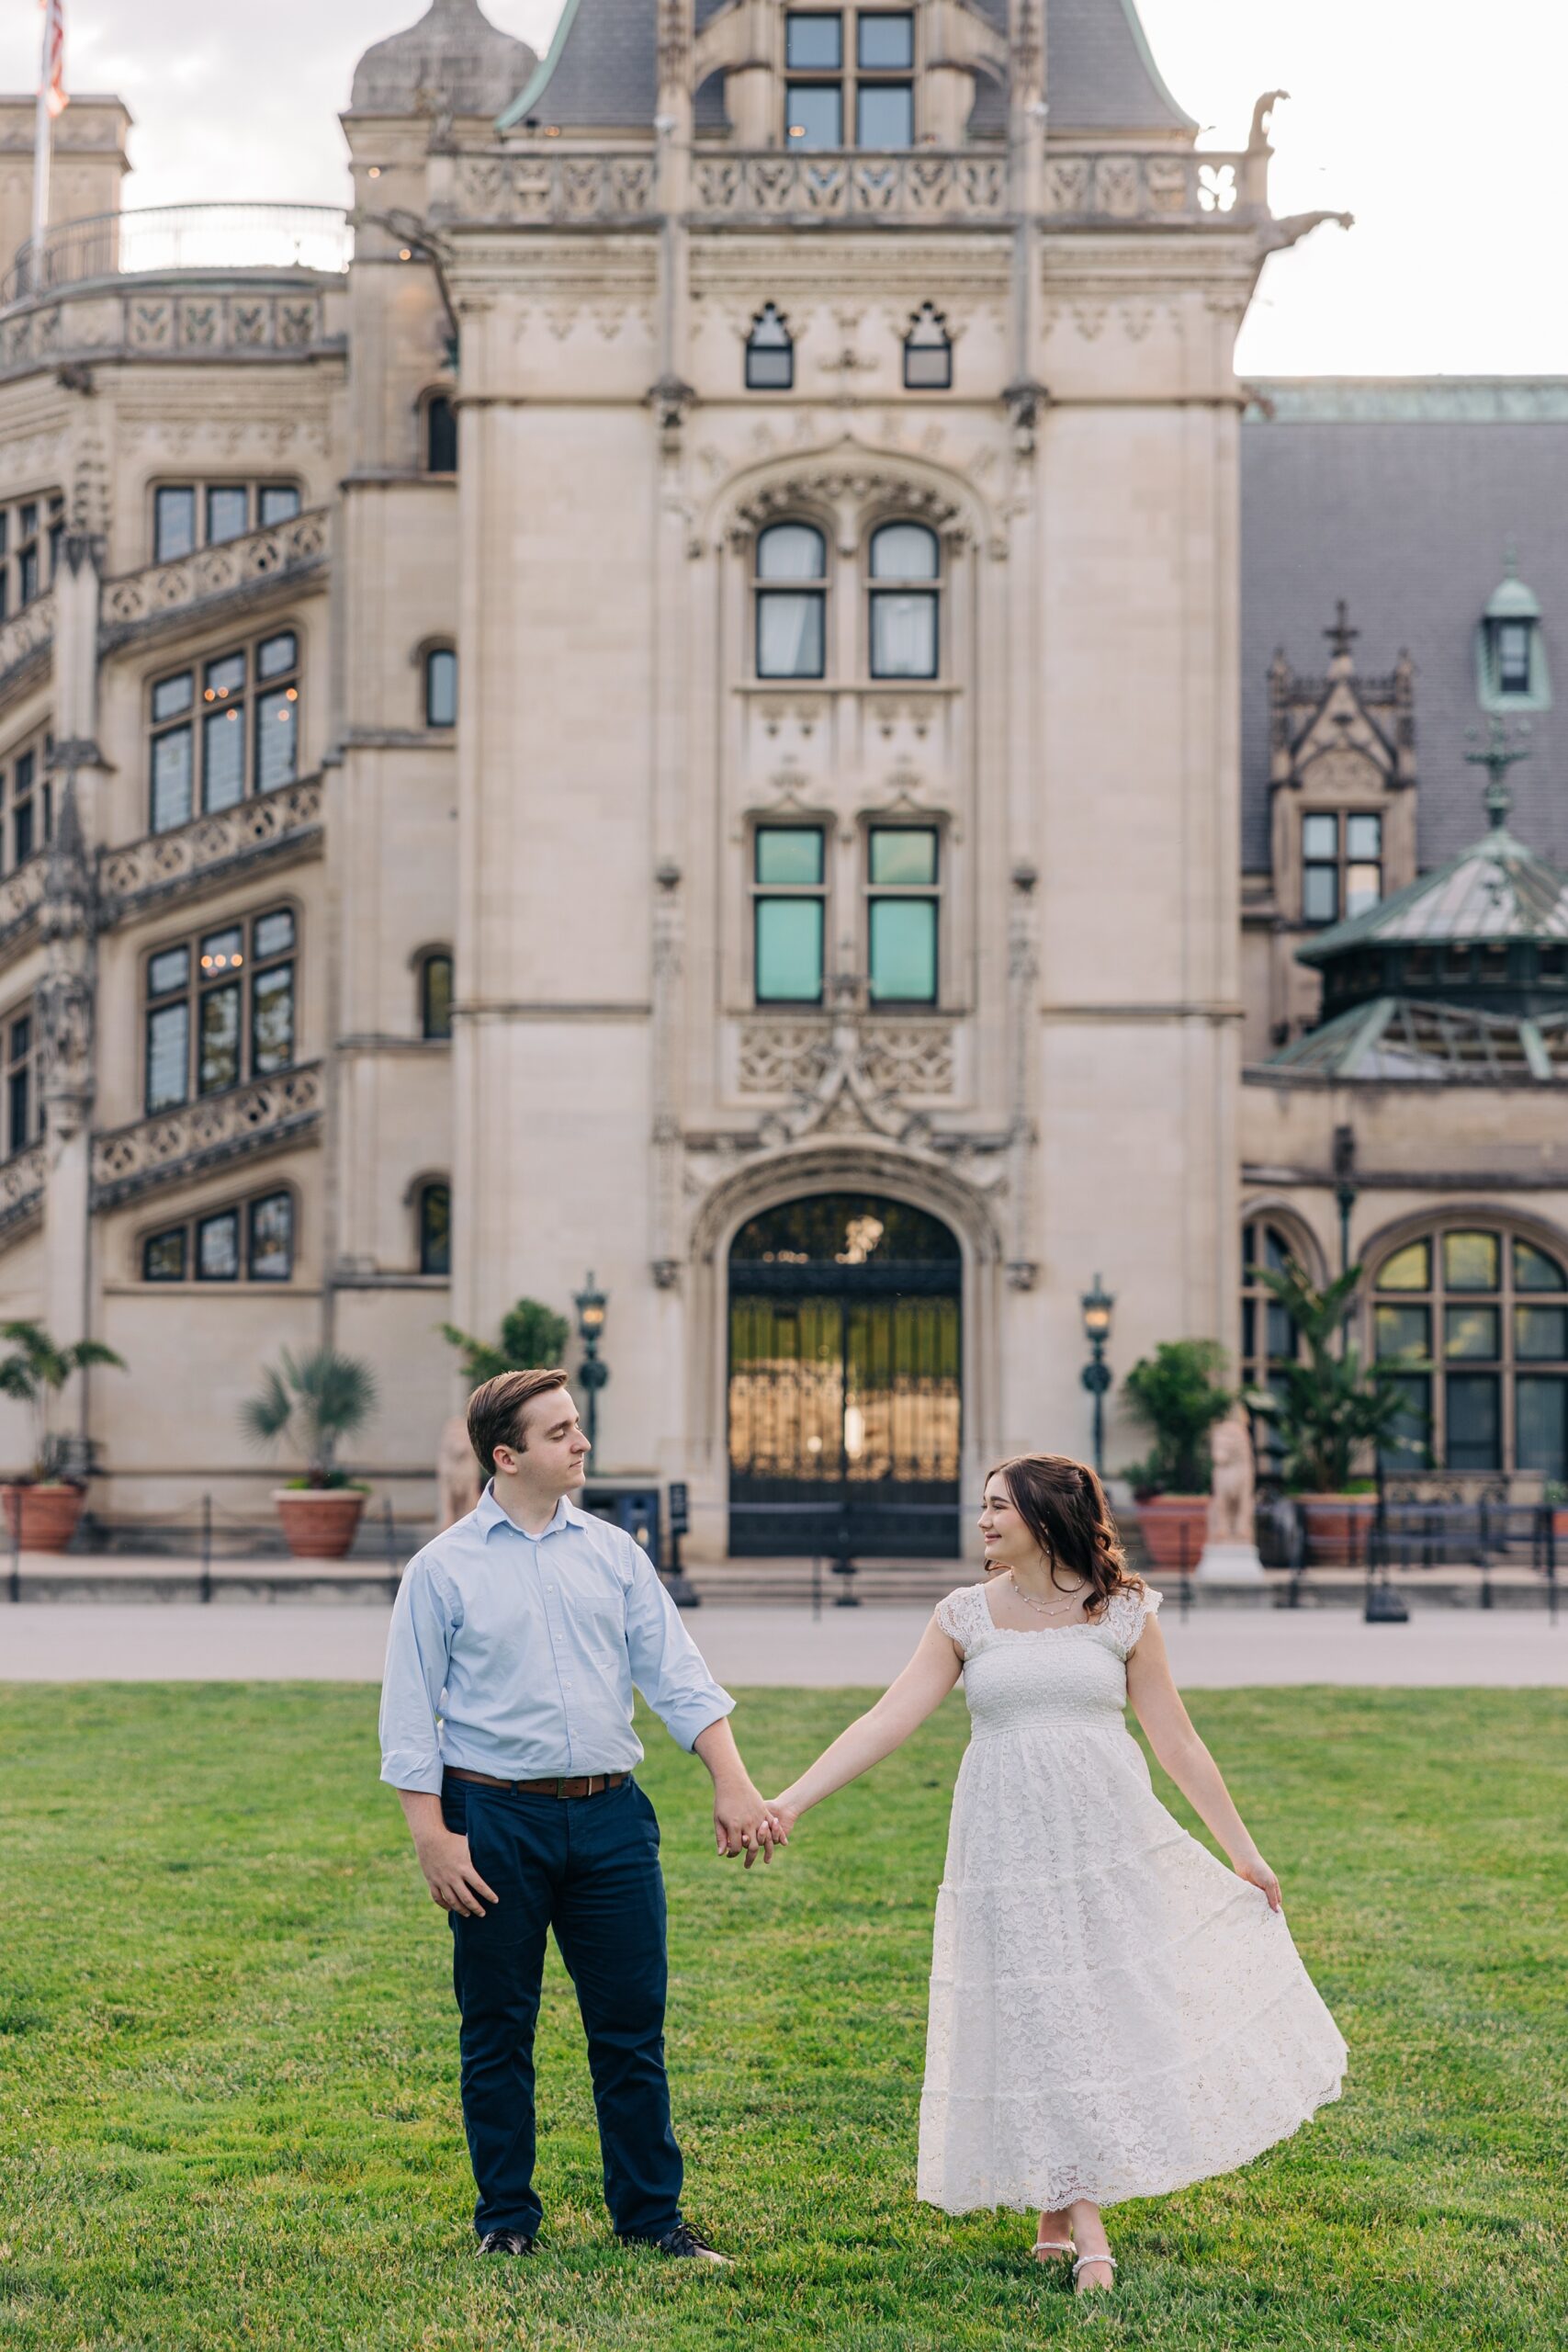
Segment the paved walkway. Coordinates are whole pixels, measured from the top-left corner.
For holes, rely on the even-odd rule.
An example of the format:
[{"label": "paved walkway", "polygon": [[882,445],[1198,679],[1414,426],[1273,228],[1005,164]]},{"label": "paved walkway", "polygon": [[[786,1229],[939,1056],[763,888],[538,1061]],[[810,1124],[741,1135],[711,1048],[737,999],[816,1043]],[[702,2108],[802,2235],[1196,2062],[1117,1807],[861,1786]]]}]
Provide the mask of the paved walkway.
[{"label": "paved walkway", "polygon": [[[1161,1617],[1178,1680],[1189,1689],[1321,1683],[1404,1686],[1568,1687],[1568,1608],[1553,1626],[1543,1609],[1416,1609],[1406,1625],[1370,1625],[1349,1609],[1291,1611],[1196,1606],[1184,1625],[1173,1599]],[[260,1605],[226,1600],[210,1606],[40,1603],[0,1604],[0,1680],[379,1680],[387,1613],[382,1606]],[[928,1616],[924,1609],[828,1610],[817,1622],[804,1610],[707,1606],[686,1619],[716,1676],[735,1685],[832,1687],[886,1685],[910,1656]]]}]

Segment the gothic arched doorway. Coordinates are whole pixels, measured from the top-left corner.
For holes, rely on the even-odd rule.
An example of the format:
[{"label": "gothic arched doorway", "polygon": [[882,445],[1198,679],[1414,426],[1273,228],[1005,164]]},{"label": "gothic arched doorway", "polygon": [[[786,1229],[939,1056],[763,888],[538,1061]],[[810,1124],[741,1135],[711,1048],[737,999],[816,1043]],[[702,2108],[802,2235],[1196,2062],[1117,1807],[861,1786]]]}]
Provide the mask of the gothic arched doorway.
[{"label": "gothic arched doorway", "polygon": [[936,1217],[895,1199],[836,1192],[797,1199],[754,1216],[739,1231],[729,1252],[728,1454],[731,1555],[810,1555],[844,1545],[856,1555],[957,1555],[962,1395],[961,1359],[962,1257],[954,1234]]}]

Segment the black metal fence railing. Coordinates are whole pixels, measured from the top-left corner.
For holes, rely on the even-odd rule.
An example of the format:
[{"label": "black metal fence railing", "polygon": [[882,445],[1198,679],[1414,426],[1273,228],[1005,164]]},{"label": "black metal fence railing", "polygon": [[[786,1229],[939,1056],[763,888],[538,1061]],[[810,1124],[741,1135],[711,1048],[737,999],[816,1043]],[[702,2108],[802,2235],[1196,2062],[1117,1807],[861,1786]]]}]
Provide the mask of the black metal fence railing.
[{"label": "black metal fence railing", "polygon": [[[244,1581],[249,1570],[254,1580],[273,1587],[320,1580],[324,1570],[342,1587],[396,1594],[408,1557],[430,1537],[429,1522],[397,1521],[390,1498],[365,1510],[350,1552],[341,1560],[329,1562],[289,1555],[279,1530],[269,1529],[250,1516],[216,1508],[210,1493],[202,1493],[186,1514],[159,1520],[121,1523],[108,1528],[85,1518],[68,1550],[58,1556],[58,1576],[70,1577],[73,1560],[133,1558],[153,1574],[161,1563],[194,1565],[197,1597],[209,1604],[225,1568],[233,1581]],[[24,1599],[20,1509],[7,1509],[6,1534],[8,1547],[7,1596],[13,1604]]]},{"label": "black metal fence railing", "polygon": [[1484,1610],[1495,1606],[1497,1572],[1506,1568],[1538,1577],[1553,1623],[1558,1602],[1558,1517],[1551,1505],[1483,1494],[1472,1500],[1405,1498],[1383,1493],[1367,1498],[1366,1508],[1338,1510],[1314,1526],[1313,1513],[1289,1496],[1260,1500],[1257,1526],[1259,1551],[1266,1566],[1286,1570],[1289,1577],[1283,1605],[1296,1608],[1314,1569],[1348,1570],[1361,1574],[1369,1590],[1386,1587],[1393,1571],[1405,1577],[1447,1569],[1471,1569],[1478,1572],[1478,1603]]}]

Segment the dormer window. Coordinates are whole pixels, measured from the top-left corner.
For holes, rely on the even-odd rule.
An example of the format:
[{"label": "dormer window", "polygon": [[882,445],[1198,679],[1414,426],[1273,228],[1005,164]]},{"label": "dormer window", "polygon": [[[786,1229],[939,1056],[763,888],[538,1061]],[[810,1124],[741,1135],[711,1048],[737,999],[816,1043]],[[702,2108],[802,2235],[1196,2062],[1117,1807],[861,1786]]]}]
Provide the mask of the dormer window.
[{"label": "dormer window", "polygon": [[914,19],[912,11],[864,7],[837,11],[789,11],[785,17],[785,130],[787,145],[806,151],[840,150],[846,144],[846,125],[852,123],[854,146],[874,151],[904,150],[914,143]]},{"label": "dormer window", "polygon": [[754,321],[746,346],[745,368],[745,387],[750,390],[789,390],[794,385],[794,344],[785,321],[770,301]]},{"label": "dormer window", "polygon": [[928,300],[918,312],[905,339],[903,369],[905,389],[940,390],[951,390],[953,381],[953,347],[944,319]]},{"label": "dormer window", "polygon": [[1549,708],[1551,698],[1541,627],[1540,606],[1532,590],[1518,577],[1511,547],[1506,577],[1489,599],[1478,628],[1476,649],[1478,700],[1483,709],[1495,712],[1520,712]]}]

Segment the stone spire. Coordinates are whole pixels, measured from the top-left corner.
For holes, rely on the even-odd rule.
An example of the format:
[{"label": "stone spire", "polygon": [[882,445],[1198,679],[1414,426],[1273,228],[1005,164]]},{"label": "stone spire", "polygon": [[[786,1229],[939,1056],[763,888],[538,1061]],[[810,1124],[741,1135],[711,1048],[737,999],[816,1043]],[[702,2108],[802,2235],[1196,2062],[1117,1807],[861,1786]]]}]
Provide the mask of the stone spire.
[{"label": "stone spire", "polygon": [[475,0],[434,0],[419,22],[371,47],[359,61],[353,79],[351,107],[354,113],[407,115],[429,112],[446,116],[496,114],[533,74],[538,61],[526,43],[492,27]]}]

